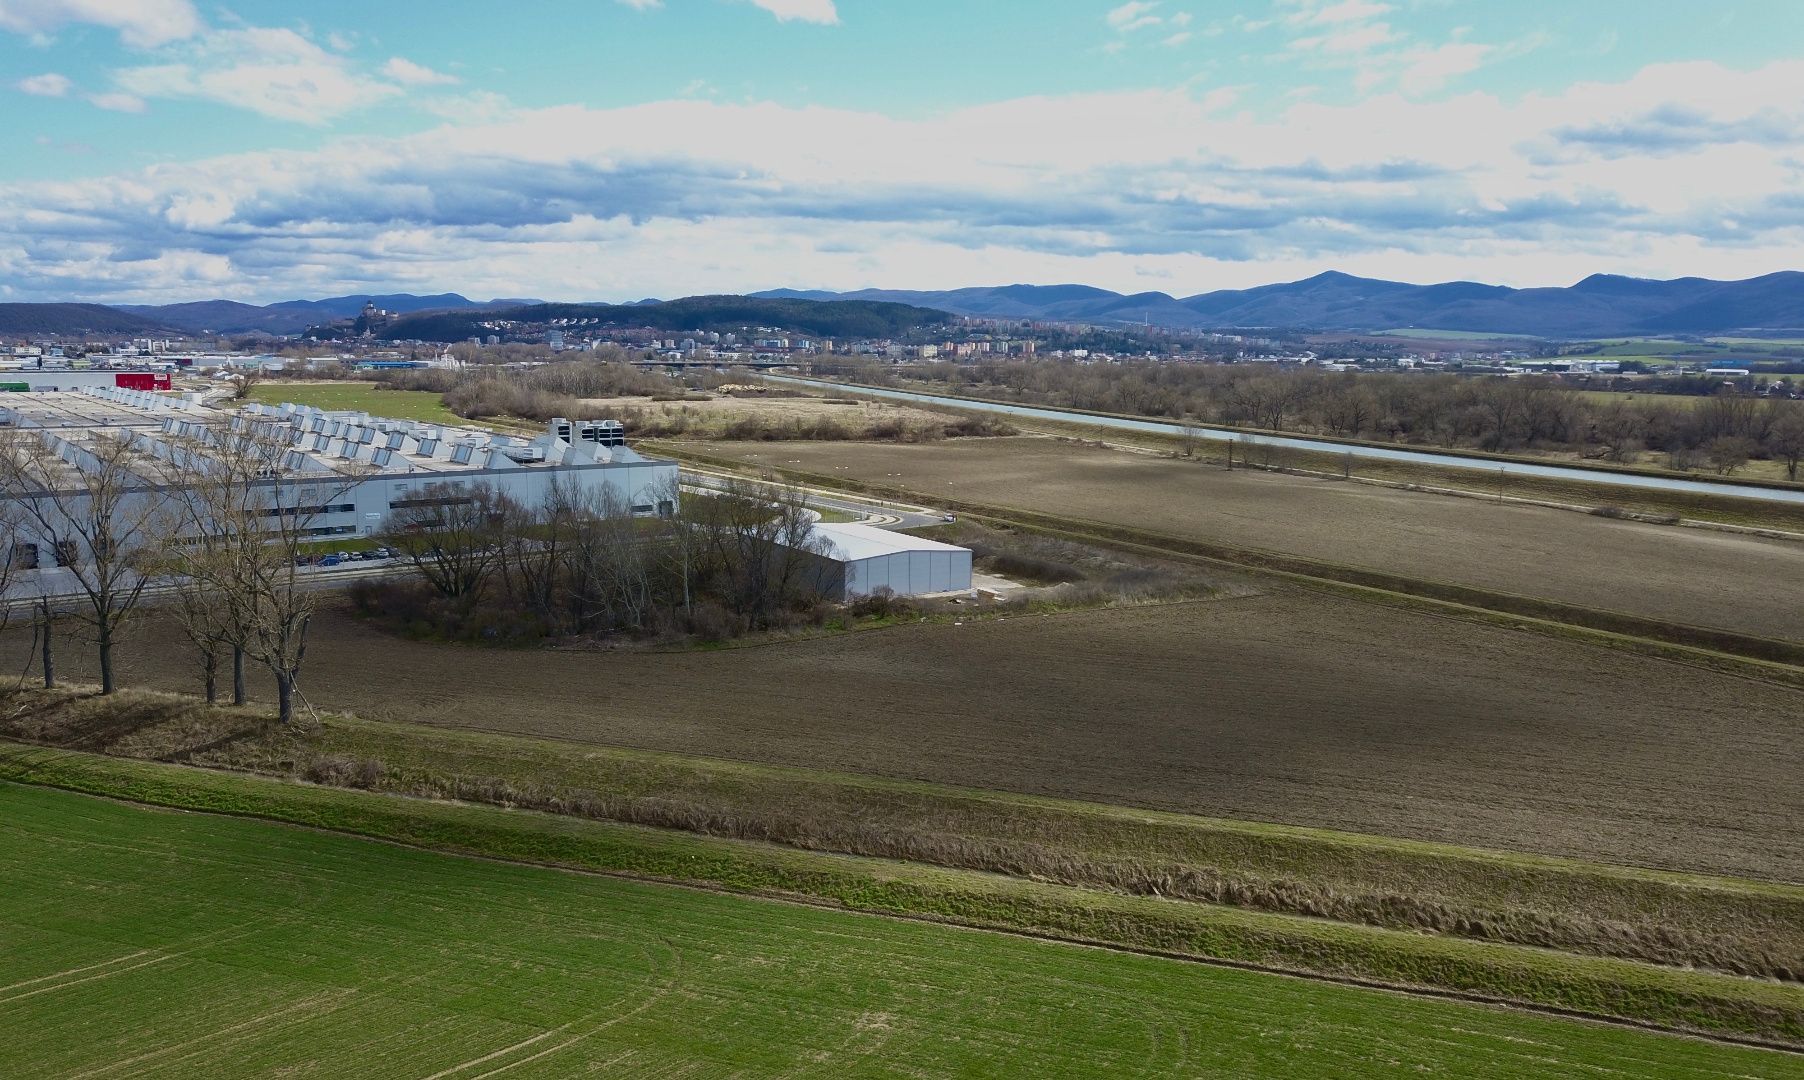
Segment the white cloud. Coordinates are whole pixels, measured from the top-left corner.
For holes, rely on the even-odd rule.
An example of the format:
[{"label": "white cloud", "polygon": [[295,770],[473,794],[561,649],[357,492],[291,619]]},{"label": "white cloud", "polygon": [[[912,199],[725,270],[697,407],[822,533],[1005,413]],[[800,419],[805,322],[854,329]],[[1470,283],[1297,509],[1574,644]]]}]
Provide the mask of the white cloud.
[{"label": "white cloud", "polygon": [[382,67],[382,73],[391,79],[404,85],[413,86],[448,85],[460,82],[457,77],[434,70],[401,57],[397,56],[392,58]]},{"label": "white cloud", "polygon": [[[1353,102],[1297,102],[1272,118],[1240,112],[1231,92],[1152,91],[1015,99],[907,121],[872,112],[678,99],[625,108],[503,111],[493,123],[449,125],[410,137],[337,139],[317,150],[239,155],[94,179],[0,185],[0,276],[22,299],[188,299],[216,293],[254,299],[370,286],[597,299],[752,289],[779,285],[932,287],[1017,281],[1083,280],[1114,288],[1191,292],[1306,275],[1328,267],[1403,279],[1481,278],[1515,284],[1563,283],[1599,270],[1648,275],[1744,276],[1792,265],[1804,240],[1804,104],[1788,90],[1804,83],[1804,60],[1742,71],[1711,64],[1650,66],[1632,79],[1507,100],[1475,93],[1427,103],[1393,90]],[[1070,131],[1086,132],[1084,155],[1069,153]]]},{"label": "white cloud", "polygon": [[1110,27],[1118,32],[1127,33],[1138,29],[1159,25],[1164,20],[1154,13],[1160,4],[1146,0],[1131,0],[1107,12],[1104,19]]},{"label": "white cloud", "polygon": [[1319,52],[1333,56],[1341,56],[1367,53],[1376,48],[1399,40],[1397,35],[1387,23],[1368,23],[1364,24],[1341,24],[1326,33],[1294,39],[1290,46],[1293,50],[1305,52]]},{"label": "white cloud", "polygon": [[1533,37],[1502,46],[1468,40],[1469,28],[1458,28],[1441,42],[1423,41],[1384,20],[1396,6],[1374,0],[1276,0],[1283,27],[1292,34],[1285,50],[1319,69],[1350,71],[1355,89],[1361,94],[1393,89],[1415,97],[1441,90],[1450,82],[1504,56],[1521,54],[1540,43]]},{"label": "white cloud", "polygon": [[141,113],[146,111],[147,105],[143,99],[133,94],[120,92],[104,92],[88,95],[87,99],[90,103],[105,110],[129,113]]},{"label": "white cloud", "polygon": [[189,0],[0,0],[0,29],[31,35],[47,34],[69,24],[91,24],[118,30],[124,43],[134,47],[149,48],[192,37],[203,29],[203,23]]},{"label": "white cloud", "polygon": [[[748,0],[751,4],[773,14],[781,21],[798,21],[830,25],[837,24],[839,20],[834,0]],[[663,8],[663,0],[616,0],[621,4],[639,11],[645,11]]]},{"label": "white cloud", "polygon": [[1175,47],[1180,46],[1192,39],[1193,33],[1189,31],[1180,31],[1164,38],[1161,42],[1162,45],[1169,47]]},{"label": "white cloud", "polygon": [[1494,46],[1468,42],[1451,42],[1440,46],[1406,51],[1401,58],[1405,65],[1397,79],[1398,85],[1406,94],[1421,95],[1439,90],[1451,79],[1478,69],[1497,51]]},{"label": "white cloud", "polygon": [[752,4],[775,15],[780,21],[798,21],[822,24],[837,24],[839,20],[834,0],[749,0]]},{"label": "white cloud", "polygon": [[1376,19],[1394,10],[1391,5],[1363,0],[1341,0],[1331,3],[1325,3],[1320,0],[1287,0],[1296,9],[1284,19],[1288,24],[1298,26],[1329,26]]},{"label": "white cloud", "polygon": [[63,97],[67,95],[72,85],[68,77],[55,73],[46,73],[27,77],[18,81],[15,85],[18,90],[29,95],[44,97]]},{"label": "white cloud", "polygon": [[512,114],[516,109],[504,95],[488,91],[473,91],[468,93],[422,99],[418,104],[429,113],[455,123],[494,123]]},{"label": "white cloud", "polygon": [[130,67],[114,73],[121,91],[144,98],[191,98],[242,108],[279,119],[321,126],[341,115],[398,95],[401,88],[359,73],[347,58],[323,49],[294,30],[248,27],[239,29],[212,31],[178,48],[173,62]]}]

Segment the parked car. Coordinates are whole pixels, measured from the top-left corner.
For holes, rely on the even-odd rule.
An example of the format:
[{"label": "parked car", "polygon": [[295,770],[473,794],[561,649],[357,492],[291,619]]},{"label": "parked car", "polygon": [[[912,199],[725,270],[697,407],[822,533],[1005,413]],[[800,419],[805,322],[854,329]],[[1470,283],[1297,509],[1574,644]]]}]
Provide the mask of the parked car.
[{"label": "parked car", "polygon": [[338,555],[328,555],[319,559],[317,565],[324,567],[331,567],[339,565],[342,561]]}]

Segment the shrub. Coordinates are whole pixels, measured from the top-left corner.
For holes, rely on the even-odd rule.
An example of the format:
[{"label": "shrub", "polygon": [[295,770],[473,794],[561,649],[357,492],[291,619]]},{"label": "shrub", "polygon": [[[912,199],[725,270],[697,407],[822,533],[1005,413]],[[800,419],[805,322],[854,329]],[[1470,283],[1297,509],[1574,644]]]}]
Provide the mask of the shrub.
[{"label": "shrub", "polygon": [[859,618],[901,618],[915,613],[919,610],[912,601],[905,597],[898,596],[886,585],[868,595],[858,598],[848,608],[849,613]]}]

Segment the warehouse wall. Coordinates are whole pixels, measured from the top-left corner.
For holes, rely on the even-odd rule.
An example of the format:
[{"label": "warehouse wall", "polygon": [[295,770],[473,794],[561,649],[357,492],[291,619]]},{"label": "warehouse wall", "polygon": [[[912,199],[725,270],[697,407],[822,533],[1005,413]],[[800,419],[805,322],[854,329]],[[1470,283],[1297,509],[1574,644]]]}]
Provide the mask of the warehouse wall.
[{"label": "warehouse wall", "polygon": [[972,586],[971,552],[963,550],[954,551],[926,550],[903,552],[847,562],[844,579],[846,599],[869,595],[886,586],[897,595],[904,596],[967,590]]}]

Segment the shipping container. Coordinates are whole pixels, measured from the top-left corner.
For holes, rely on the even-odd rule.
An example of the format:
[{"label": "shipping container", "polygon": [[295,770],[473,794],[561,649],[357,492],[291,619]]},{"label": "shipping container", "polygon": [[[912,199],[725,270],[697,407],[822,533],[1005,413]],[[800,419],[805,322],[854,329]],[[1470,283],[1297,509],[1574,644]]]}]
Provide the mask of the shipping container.
[{"label": "shipping container", "polygon": [[143,391],[166,391],[172,388],[171,376],[167,373],[145,372],[123,372],[115,375],[115,386],[122,388]]}]

